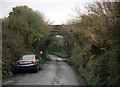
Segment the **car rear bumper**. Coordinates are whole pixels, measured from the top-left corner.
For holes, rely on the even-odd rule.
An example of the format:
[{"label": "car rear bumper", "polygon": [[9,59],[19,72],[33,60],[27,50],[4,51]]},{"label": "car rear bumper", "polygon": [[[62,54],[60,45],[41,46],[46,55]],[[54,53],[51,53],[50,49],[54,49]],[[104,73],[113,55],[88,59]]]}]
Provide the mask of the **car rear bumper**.
[{"label": "car rear bumper", "polygon": [[26,70],[35,69],[36,69],[36,66],[38,65],[18,65],[17,67],[20,69]]}]

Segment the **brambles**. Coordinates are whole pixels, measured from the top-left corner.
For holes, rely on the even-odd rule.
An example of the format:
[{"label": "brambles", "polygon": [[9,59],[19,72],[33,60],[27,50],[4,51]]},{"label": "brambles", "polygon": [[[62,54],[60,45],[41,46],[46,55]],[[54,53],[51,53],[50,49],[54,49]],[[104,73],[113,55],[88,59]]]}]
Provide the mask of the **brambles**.
[{"label": "brambles", "polygon": [[[86,82],[90,85],[94,85],[95,87],[99,86],[112,85],[117,87],[118,85],[119,87],[119,76],[120,78],[119,69],[120,65],[119,58],[120,60],[119,56],[120,50],[119,52],[120,46],[120,41],[118,38],[120,34],[117,32],[119,32],[120,24],[120,12],[119,7],[120,9],[120,3],[118,2],[95,2],[97,3],[89,4],[87,8],[88,9],[88,13],[83,15],[80,14],[79,17],[80,17],[78,21],[71,23],[72,26],[74,26],[73,32],[72,33],[74,34],[77,41],[77,45],[75,49],[73,50],[73,54],[70,60],[72,64],[76,66],[78,71],[85,80],[86,78]],[[76,32],[75,33],[76,29],[80,29],[80,32]],[[81,45],[80,42],[82,42],[82,47],[79,45]],[[77,12],[79,11],[78,9]],[[82,32],[82,37],[81,35]]]}]

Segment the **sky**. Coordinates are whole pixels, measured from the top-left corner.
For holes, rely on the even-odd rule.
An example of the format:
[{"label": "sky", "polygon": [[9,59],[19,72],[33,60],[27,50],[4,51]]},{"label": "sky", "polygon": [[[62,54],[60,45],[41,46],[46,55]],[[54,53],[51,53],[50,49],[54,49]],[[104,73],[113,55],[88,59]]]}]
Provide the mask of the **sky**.
[{"label": "sky", "polygon": [[68,20],[69,20],[75,17],[76,15],[75,8],[80,8],[81,13],[85,13],[86,11],[85,7],[87,3],[94,2],[97,0],[0,0],[0,18],[7,17],[12,10],[13,7],[27,5],[30,9],[31,7],[34,11],[38,11],[43,14],[44,14],[45,17],[47,21],[48,19],[51,23],[56,24],[64,24],[68,22]]}]

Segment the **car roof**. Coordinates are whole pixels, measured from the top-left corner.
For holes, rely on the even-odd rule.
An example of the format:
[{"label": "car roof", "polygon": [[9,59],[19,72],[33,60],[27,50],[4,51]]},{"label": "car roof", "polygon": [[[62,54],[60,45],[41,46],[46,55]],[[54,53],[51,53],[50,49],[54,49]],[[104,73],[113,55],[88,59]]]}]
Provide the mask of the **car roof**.
[{"label": "car roof", "polygon": [[35,56],[35,54],[28,54],[26,55],[22,55],[24,56],[28,56],[32,55]]},{"label": "car roof", "polygon": [[30,54],[21,56],[22,57],[29,56],[31,56],[35,57],[35,55],[33,54]]}]

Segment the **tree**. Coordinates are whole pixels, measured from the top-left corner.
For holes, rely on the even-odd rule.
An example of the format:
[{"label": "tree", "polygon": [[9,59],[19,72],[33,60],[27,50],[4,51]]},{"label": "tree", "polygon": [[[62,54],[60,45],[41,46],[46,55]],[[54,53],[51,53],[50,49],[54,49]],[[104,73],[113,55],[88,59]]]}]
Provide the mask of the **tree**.
[{"label": "tree", "polygon": [[12,11],[10,12],[8,17],[2,19],[2,37],[3,40],[2,41],[3,56],[2,57],[3,61],[2,66],[3,64],[3,78],[13,75],[11,74],[16,71],[15,65],[17,58],[18,58],[22,55],[26,54],[35,53],[39,52],[37,48],[38,48],[40,42],[42,37],[43,37],[44,33],[48,32],[48,22],[45,21],[45,19],[42,14],[36,11],[34,11],[26,6],[16,6],[18,7],[14,7]]},{"label": "tree", "polygon": [[34,11],[30,8],[29,8],[26,6],[18,6],[12,9],[14,10],[11,12],[10,11],[9,18],[10,23],[9,21],[9,26],[8,26],[10,29],[20,33],[24,38],[27,46],[29,47],[36,43],[37,42],[39,42],[43,36],[45,32],[46,33],[48,30],[47,24],[48,26],[48,24],[45,20],[42,14],[36,11]]},{"label": "tree", "polygon": [[[119,67],[120,69],[120,55],[119,57],[120,49],[120,39],[119,41],[120,33],[119,35],[120,29],[120,3],[119,1],[117,2],[96,2],[92,4],[89,4],[87,8],[88,10],[87,14],[81,15],[79,10],[76,11],[78,12],[80,19],[79,17],[78,21],[72,23],[73,27],[74,25],[74,30],[76,29],[80,29],[79,32],[73,32],[75,35],[76,40],[81,40],[81,41],[84,46],[83,48],[80,48],[80,44],[77,43],[77,45],[73,52],[71,59],[71,63],[76,67],[78,71],[87,81],[90,85],[94,85],[95,87],[100,86],[111,85],[117,87],[117,86],[119,87],[120,73]],[[81,35],[82,33],[82,37]],[[77,51],[77,55],[76,53]]]}]

